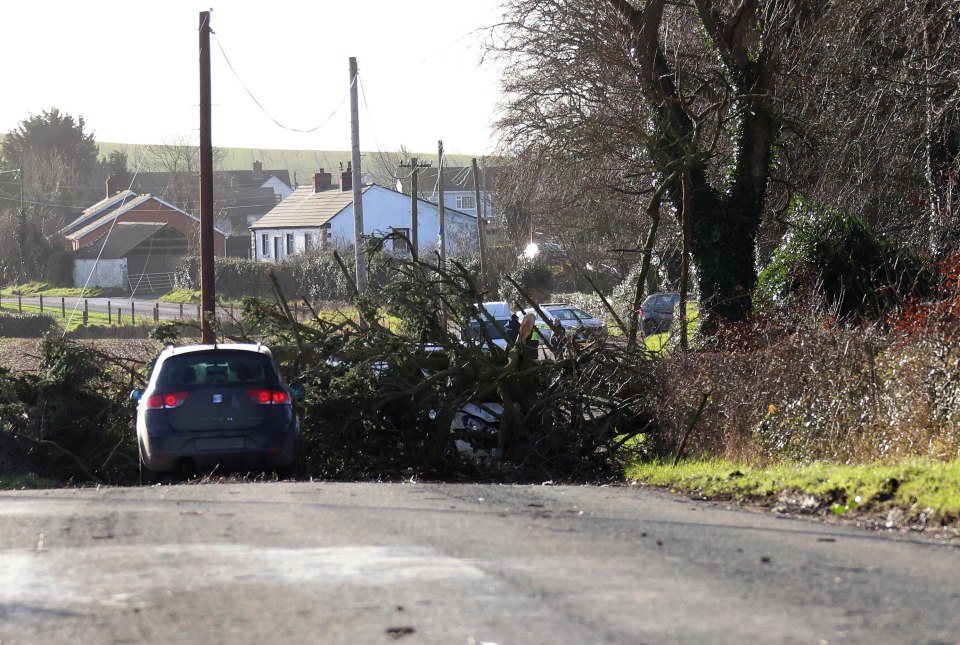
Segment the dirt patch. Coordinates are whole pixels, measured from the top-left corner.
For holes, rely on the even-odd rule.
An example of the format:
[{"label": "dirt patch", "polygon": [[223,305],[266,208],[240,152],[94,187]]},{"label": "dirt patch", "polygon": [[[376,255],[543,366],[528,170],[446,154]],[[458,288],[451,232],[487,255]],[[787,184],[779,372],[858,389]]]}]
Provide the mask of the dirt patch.
[{"label": "dirt patch", "polygon": [[[0,338],[0,367],[17,372],[31,372],[37,369],[40,353],[39,349],[40,339],[22,338]],[[144,339],[93,339],[77,341],[95,348],[109,355],[146,363],[162,349],[162,344],[156,341]]]}]

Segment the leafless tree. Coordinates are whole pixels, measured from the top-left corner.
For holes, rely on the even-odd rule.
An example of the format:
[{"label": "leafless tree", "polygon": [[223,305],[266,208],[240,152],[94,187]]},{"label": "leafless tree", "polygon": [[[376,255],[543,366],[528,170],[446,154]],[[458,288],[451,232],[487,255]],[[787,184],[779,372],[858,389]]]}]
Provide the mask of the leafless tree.
[{"label": "leafless tree", "polygon": [[622,0],[510,0],[505,25],[494,33],[493,49],[507,58],[508,69],[504,84],[509,96],[500,126],[507,150],[546,149],[571,163],[594,164],[619,193],[639,197],[655,194],[665,183],[665,196],[678,218],[682,211],[684,174],[690,180],[691,253],[696,263],[702,307],[708,316],[739,320],[751,309],[751,292],[756,280],[755,243],[765,206],[774,148],[786,116],[778,94],[781,62],[803,41],[813,15],[807,2],[697,0],[681,4],[655,0],[639,3]]}]

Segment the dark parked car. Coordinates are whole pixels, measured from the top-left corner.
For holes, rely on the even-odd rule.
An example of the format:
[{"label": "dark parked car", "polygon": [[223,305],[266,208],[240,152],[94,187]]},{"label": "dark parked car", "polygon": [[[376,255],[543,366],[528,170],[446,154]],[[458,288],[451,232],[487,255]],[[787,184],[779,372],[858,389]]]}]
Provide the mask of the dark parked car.
[{"label": "dark parked car", "polygon": [[157,356],[146,389],[131,392],[131,399],[137,402],[136,425],[142,482],[156,481],[162,473],[222,470],[275,470],[284,477],[295,474],[299,460],[300,422],[293,408],[293,396],[303,394],[302,387],[289,388],[283,381],[269,349],[261,345],[243,344],[222,344],[166,348]]},{"label": "dark parked car", "polygon": [[680,301],[680,294],[676,292],[658,292],[649,295],[642,303],[637,315],[641,322],[642,331],[646,335],[656,334],[668,331],[674,317],[674,310]]}]

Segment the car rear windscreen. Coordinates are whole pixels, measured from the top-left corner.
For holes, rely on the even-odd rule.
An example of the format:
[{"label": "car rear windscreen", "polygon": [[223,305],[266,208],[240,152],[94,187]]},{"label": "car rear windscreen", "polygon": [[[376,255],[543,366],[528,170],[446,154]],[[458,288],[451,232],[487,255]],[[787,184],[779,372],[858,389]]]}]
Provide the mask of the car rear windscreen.
[{"label": "car rear windscreen", "polygon": [[219,352],[199,352],[170,357],[163,363],[158,385],[163,388],[177,387],[234,386],[265,384],[276,384],[277,377],[271,361],[264,355],[252,352]]}]

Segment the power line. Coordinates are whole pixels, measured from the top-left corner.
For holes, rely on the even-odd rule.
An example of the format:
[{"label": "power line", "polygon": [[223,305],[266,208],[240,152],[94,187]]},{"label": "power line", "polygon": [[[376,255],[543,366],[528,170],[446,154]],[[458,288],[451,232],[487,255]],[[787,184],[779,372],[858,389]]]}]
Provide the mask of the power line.
[{"label": "power line", "polygon": [[[324,121],[310,129],[300,129],[291,127],[283,124],[271,115],[242,80],[229,59],[214,31],[214,38],[220,51],[223,56],[225,61],[239,83],[262,112],[275,124],[281,128],[290,131],[300,133],[311,133],[318,130],[329,122],[337,113],[346,101],[349,95],[349,89],[341,101],[337,106]],[[354,87],[352,82],[350,88]]]},{"label": "power line", "polygon": [[396,173],[393,173],[390,168],[390,165],[386,159],[379,145],[366,97],[363,83],[358,74],[356,78],[358,81],[365,108],[376,148],[382,164],[386,170],[390,173],[392,177],[395,181],[399,179]]}]

